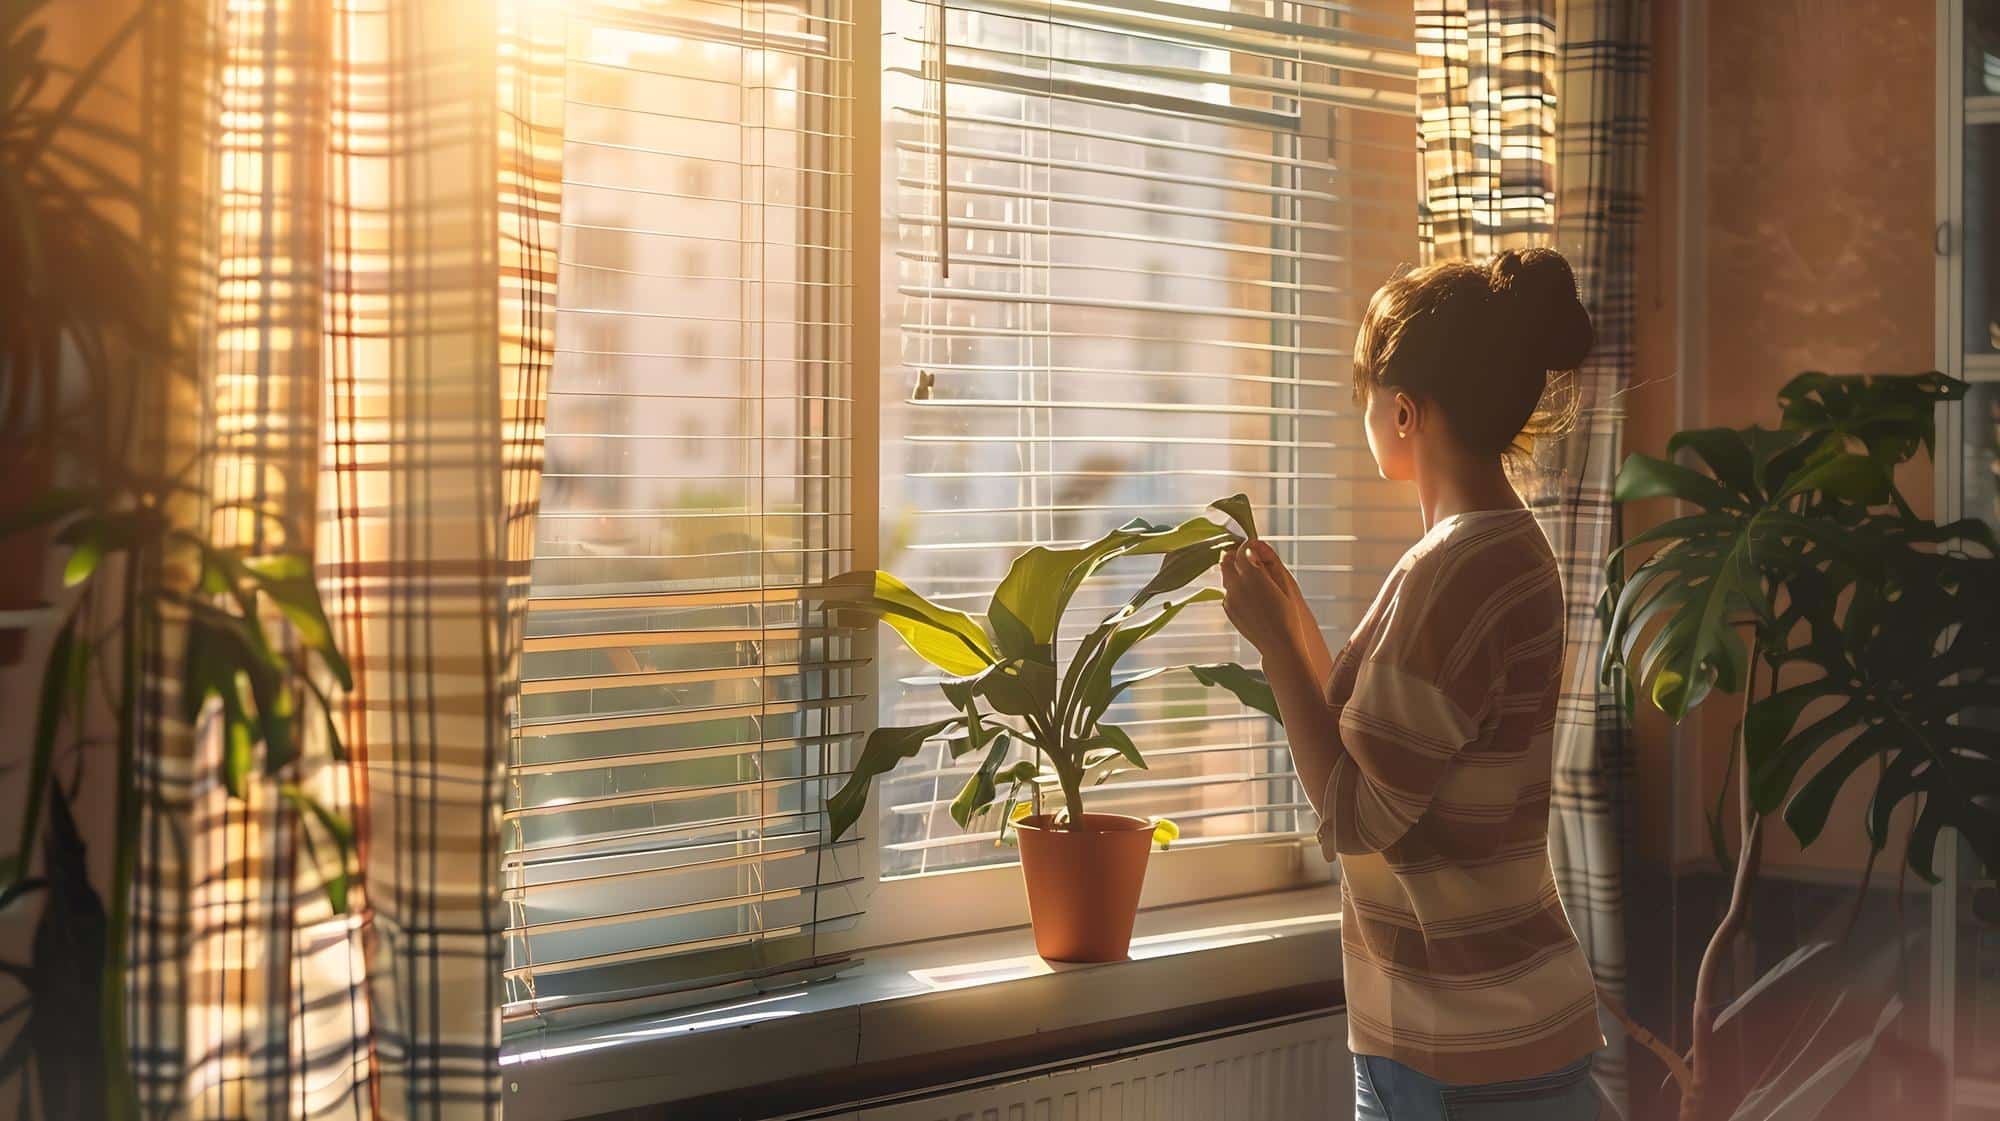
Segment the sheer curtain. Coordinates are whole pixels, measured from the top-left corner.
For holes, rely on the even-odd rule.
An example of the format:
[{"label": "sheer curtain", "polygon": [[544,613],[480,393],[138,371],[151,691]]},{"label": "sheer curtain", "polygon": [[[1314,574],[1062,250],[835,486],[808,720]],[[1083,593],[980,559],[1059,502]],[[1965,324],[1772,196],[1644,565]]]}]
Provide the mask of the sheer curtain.
[{"label": "sheer curtain", "polygon": [[295,778],[352,819],[359,865],[342,914],[320,889],[333,853],[313,851],[273,779],[258,779],[232,800],[214,779],[222,746],[211,722],[180,723],[172,640],[152,666],[141,760],[146,791],[130,952],[128,1040],[145,1117],[499,1117],[499,814],[541,459],[542,404],[552,353],[561,98],[561,9],[524,0],[173,1],[146,9],[144,94],[156,158],[146,184],[163,219],[150,238],[168,261],[193,390],[154,418],[163,448],[200,464],[200,505],[216,538],[257,552],[310,549],[337,639],[354,670],[354,688],[335,703],[348,755]]},{"label": "sheer curtain", "polygon": [[[1613,545],[1612,483],[1620,454],[1621,394],[1629,378],[1633,346],[1636,231],[1641,208],[1648,60],[1646,0],[1417,0],[1417,25],[1426,200],[1425,240],[1432,259],[1479,258],[1519,245],[1553,245],[1569,258],[1597,330],[1597,347],[1577,377],[1579,424],[1552,447],[1537,449],[1538,489],[1531,501],[1561,564],[1568,612],[1566,668],[1557,719],[1550,833],[1551,856],[1567,914],[1588,954],[1602,997],[1623,1003],[1626,965],[1625,918],[1626,779],[1630,765],[1618,697],[1597,680],[1602,631],[1596,612],[1606,555]],[[1626,1039],[1616,1020],[1602,1015],[1609,1046],[1597,1059],[1599,1083],[1616,1103],[1624,1098]]]}]

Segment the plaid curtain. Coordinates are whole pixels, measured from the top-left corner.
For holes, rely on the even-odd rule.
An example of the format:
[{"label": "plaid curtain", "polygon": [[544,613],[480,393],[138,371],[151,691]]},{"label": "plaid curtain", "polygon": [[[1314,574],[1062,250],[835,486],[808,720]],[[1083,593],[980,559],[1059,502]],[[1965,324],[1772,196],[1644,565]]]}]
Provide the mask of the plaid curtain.
[{"label": "plaid curtain", "polygon": [[1419,133],[1424,193],[1420,208],[1420,244],[1424,261],[1485,258],[1509,248],[1546,245],[1556,226],[1556,0],[1417,0],[1415,22],[1419,69]]},{"label": "plaid curtain", "polygon": [[[1629,755],[1618,697],[1597,682],[1602,633],[1595,606],[1604,586],[1602,566],[1615,537],[1611,490],[1620,456],[1621,398],[1633,360],[1636,237],[1643,169],[1648,58],[1646,0],[1419,0],[1417,9],[1427,225],[1424,242],[1436,258],[1487,256],[1511,247],[1551,243],[1570,260],[1597,330],[1597,346],[1576,379],[1580,421],[1565,438],[1537,452],[1537,493],[1530,499],[1563,568],[1568,648],[1556,730],[1549,846],[1561,895],[1604,997],[1623,1003],[1625,986],[1624,895]],[[1627,1045],[1618,1022],[1605,1015],[1608,1048],[1598,1057],[1597,1079],[1616,1103],[1625,1098]]]},{"label": "plaid curtain", "polygon": [[335,706],[347,757],[334,761],[314,720],[304,722],[313,766],[292,778],[353,820],[358,854],[342,914],[323,887],[341,869],[334,850],[314,843],[271,780],[252,780],[240,800],[221,790],[215,727],[179,722],[172,618],[150,670],[141,770],[146,800],[133,902],[127,1031],[141,1113],[150,1119],[500,1117],[498,824],[541,465],[543,398],[553,347],[563,36],[560,6],[522,0],[178,0],[148,8],[144,98],[156,155],[147,187],[164,219],[151,238],[172,272],[192,396],[156,418],[161,446],[198,464],[201,510],[217,540],[262,552],[312,550],[326,607],[356,680]]}]

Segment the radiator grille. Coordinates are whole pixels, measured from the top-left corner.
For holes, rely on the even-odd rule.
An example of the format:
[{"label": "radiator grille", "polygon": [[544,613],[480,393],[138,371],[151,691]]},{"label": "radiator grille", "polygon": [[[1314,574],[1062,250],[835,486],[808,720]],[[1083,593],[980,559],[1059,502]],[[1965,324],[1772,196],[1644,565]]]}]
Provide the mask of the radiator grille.
[{"label": "radiator grille", "polygon": [[1344,1016],[1331,1015],[1198,1040],[1030,1076],[827,1116],[825,1121],[1218,1121],[1317,1121],[1352,1116],[1353,1077]]}]

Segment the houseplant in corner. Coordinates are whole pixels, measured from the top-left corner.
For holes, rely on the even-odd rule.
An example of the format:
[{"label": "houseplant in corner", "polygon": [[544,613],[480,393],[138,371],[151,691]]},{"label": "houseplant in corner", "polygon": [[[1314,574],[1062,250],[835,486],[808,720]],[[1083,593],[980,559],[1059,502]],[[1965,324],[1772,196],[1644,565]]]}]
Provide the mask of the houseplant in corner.
[{"label": "houseplant in corner", "polygon": [[[345,757],[326,686],[352,684],[315,585],[310,556],[296,547],[253,550],[215,540],[212,514],[270,527],[281,524],[273,510],[199,501],[200,452],[171,463],[146,428],[166,400],[198,399],[198,374],[163,299],[168,264],[145,237],[167,220],[129,173],[99,161],[105,149],[140,165],[151,157],[145,138],[86,116],[80,108],[142,31],[145,11],[133,11],[80,67],[53,58],[41,0],[0,0],[0,326],[0,666],[26,649],[23,620],[51,628],[30,736],[4,760],[9,796],[20,790],[23,809],[11,850],[0,846],[0,915],[14,923],[36,908],[29,961],[0,961],[0,1024],[21,1017],[0,1051],[0,1099],[63,1121],[139,1115],[128,1045],[127,975],[145,813],[173,819],[154,784],[176,764],[155,757],[157,720],[176,719],[214,736],[219,786],[240,799],[249,783],[265,781],[296,825],[331,910],[348,907],[354,828],[303,781],[309,766]],[[92,838],[72,808],[88,787],[103,793],[110,811],[104,834]],[[62,602],[42,607],[44,557],[61,555]],[[86,841],[109,849],[108,876],[93,882]],[[284,543],[308,541],[298,526],[283,526]]]},{"label": "houseplant in corner", "polygon": [[[1680,1086],[1683,1119],[1808,1119],[1840,1091],[1901,1008],[1890,972],[1858,965],[1844,933],[1800,948],[1722,1010],[1722,966],[1743,927],[1768,820],[1779,816],[1803,846],[1821,836],[1841,788],[1858,781],[1871,795],[1862,822],[1871,851],[1855,913],[1862,907],[1876,856],[1890,843],[1894,811],[1914,805],[1906,835],[1908,866],[1928,881],[1940,832],[1954,830],[1988,870],[2000,865],[2000,732],[1960,717],[1970,709],[2000,710],[2000,562],[1992,532],[1976,519],[1941,525],[1917,516],[1895,484],[1894,468],[1933,446],[1935,405],[1964,395],[1966,384],[1940,375],[1840,377],[1807,372],[1780,390],[1781,428],[1696,429],[1674,435],[1666,450],[1691,452],[1699,467],[1637,454],[1628,459],[1616,482],[1617,501],[1677,498],[1693,509],[1634,537],[1608,559],[1604,672],[1678,721],[1710,695],[1740,693],[1742,705],[1730,773],[1737,785],[1742,840],[1733,864],[1730,902],[1708,945],[1695,982],[1691,1051],[1681,1057],[1628,1021],[1628,1029],[1661,1057]],[[1747,1064],[1769,1078],[1732,1078],[1732,1061],[1764,1050]],[[1710,824],[1719,859],[1726,849],[1718,808]],[[1760,1007],[1775,1031],[1745,1030]],[[1628,573],[1628,550],[1651,549]]]},{"label": "houseplant in corner", "polygon": [[[885,571],[861,571],[835,578],[813,592],[834,616],[861,614],[887,623],[916,654],[942,673],[921,681],[938,686],[957,715],[923,725],[879,728],[869,736],[850,778],[826,803],[834,837],[844,834],[861,817],[872,782],[937,738],[947,739],[954,759],[971,755],[981,761],[950,807],[961,827],[989,814],[1017,832],[1038,953],[1053,961],[1106,961],[1126,957],[1149,850],[1178,834],[1170,822],[1085,811],[1084,791],[1122,769],[1146,769],[1147,763],[1127,732],[1103,719],[1116,698],[1138,681],[1183,670],[1277,719],[1277,707],[1262,673],[1230,662],[1120,671],[1120,659],[1191,605],[1221,599],[1213,586],[1187,590],[1243,538],[1204,516],[1169,527],[1135,519],[1086,544],[1066,548],[1033,547],[1017,557],[991,596],[984,626],[968,613],[934,604]],[[1137,592],[1089,629],[1065,663],[1058,656],[1058,633],[1071,598],[1093,573],[1115,558],[1159,555],[1159,567]],[[1254,518],[1245,495],[1212,503],[1255,539]],[[1032,748],[1032,757],[1007,764],[1016,743]]]}]

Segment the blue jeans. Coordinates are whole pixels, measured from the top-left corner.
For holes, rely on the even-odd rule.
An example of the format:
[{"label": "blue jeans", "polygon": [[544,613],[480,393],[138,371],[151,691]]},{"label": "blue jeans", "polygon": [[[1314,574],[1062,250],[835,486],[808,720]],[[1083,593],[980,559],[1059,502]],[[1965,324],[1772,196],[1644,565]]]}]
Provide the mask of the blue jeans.
[{"label": "blue jeans", "polygon": [[1355,1055],[1356,1121],[1596,1121],[1600,1105],[1587,1058],[1545,1075],[1509,1082],[1463,1085],[1440,1082],[1405,1065],[1383,1057]]}]

